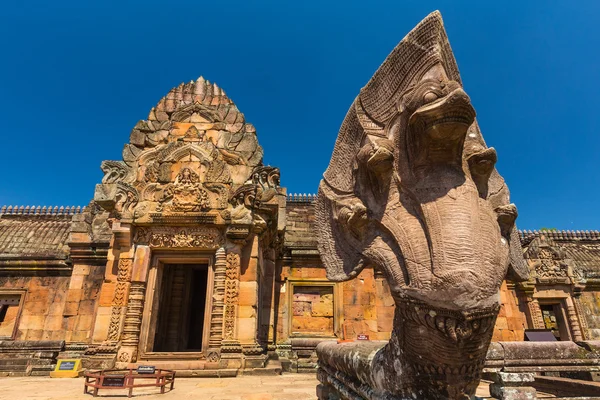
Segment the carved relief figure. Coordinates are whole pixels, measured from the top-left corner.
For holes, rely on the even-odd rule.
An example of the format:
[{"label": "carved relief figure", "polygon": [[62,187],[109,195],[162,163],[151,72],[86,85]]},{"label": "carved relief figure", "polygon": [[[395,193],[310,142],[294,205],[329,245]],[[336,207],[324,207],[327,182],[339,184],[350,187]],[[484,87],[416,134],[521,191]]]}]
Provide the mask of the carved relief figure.
[{"label": "carved relief figure", "polygon": [[[214,209],[222,210],[228,208],[229,194],[251,181],[256,169],[264,168],[262,164],[263,151],[257,140],[255,128],[246,122],[244,116],[217,85],[200,78],[172,89],[151,111],[148,119],[138,122],[131,133],[130,142],[123,147],[123,161],[104,161],[101,166],[105,174],[101,184],[97,185],[95,197],[100,205],[118,218],[124,217],[133,219],[134,223],[152,223],[155,215],[208,212]],[[265,178],[273,181],[277,169],[266,167],[271,174]]]},{"label": "carved relief figure", "polygon": [[381,349],[355,345],[322,344],[318,347],[322,381],[340,371],[350,380],[358,380],[372,390],[372,397],[435,399],[465,399],[474,394],[499,308],[499,288],[508,271],[515,279],[526,278],[527,271],[521,254],[514,224],[517,214],[515,206],[509,203],[508,190],[495,169],[496,151],[486,147],[475,119],[475,110],[463,88],[439,13],[435,12],[422,21],[393,51],[354,101],[341,127],[330,164],[320,185],[316,209],[320,253],[330,279],[336,281],[353,279],[367,264],[382,271],[389,283],[396,305],[394,329],[390,343]]}]

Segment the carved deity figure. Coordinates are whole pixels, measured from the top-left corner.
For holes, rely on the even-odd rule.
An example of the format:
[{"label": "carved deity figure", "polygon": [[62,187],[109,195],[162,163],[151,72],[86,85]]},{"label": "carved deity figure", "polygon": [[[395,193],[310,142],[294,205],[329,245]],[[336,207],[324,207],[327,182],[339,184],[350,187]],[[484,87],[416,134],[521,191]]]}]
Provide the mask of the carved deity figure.
[{"label": "carved deity figure", "polygon": [[326,384],[348,380],[358,398],[467,399],[475,393],[499,308],[499,289],[508,272],[513,280],[524,279],[527,274],[514,224],[517,213],[503,180],[495,170],[496,152],[485,145],[475,118],[475,111],[463,87],[439,12],[433,12],[400,42],[354,101],[341,127],[329,166],[320,184],[316,208],[319,231],[319,250],[330,280],[341,281],[355,278],[366,265],[382,271],[389,284],[396,306],[392,339],[383,347],[378,343],[323,344],[318,347],[321,380]]}]

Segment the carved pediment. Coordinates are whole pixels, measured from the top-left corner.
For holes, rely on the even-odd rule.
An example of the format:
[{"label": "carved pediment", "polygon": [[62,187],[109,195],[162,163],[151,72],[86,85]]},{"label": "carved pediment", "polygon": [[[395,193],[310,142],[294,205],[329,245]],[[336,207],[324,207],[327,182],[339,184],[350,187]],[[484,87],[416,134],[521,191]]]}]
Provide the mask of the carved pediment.
[{"label": "carved pediment", "polygon": [[105,174],[101,184],[97,186],[95,195],[99,204],[120,218],[130,218],[139,223],[149,223],[160,220],[185,220],[186,215],[195,220],[214,221],[218,223],[230,223],[232,215],[244,223],[264,225],[260,216],[247,217],[256,204],[234,204],[229,201],[232,193],[248,191],[247,184],[259,195],[258,200],[266,203],[272,200],[279,191],[279,169],[262,166],[262,149],[258,143],[254,127],[246,122],[244,116],[217,85],[200,78],[172,89],[151,111],[148,119],[138,122],[131,133],[130,142],[123,147],[123,161],[104,161],[101,166]]},{"label": "carved pediment", "polygon": [[208,123],[212,123],[218,120],[218,115],[214,115],[214,111],[207,107],[203,105],[198,103],[194,103],[181,108],[175,112],[171,116],[171,121],[180,122],[191,122]]}]

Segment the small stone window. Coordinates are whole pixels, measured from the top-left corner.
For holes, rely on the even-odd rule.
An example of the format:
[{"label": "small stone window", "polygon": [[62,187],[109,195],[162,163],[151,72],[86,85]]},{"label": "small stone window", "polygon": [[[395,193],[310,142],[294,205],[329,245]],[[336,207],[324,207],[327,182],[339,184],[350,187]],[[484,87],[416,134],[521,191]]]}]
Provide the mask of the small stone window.
[{"label": "small stone window", "polygon": [[0,339],[13,339],[16,332],[17,323],[21,309],[21,305],[22,293],[6,293],[0,292]]},{"label": "small stone window", "polygon": [[335,322],[334,287],[332,284],[324,285],[312,285],[303,283],[301,284],[292,284],[291,319],[291,333],[295,336],[320,336],[331,337],[335,336]]}]

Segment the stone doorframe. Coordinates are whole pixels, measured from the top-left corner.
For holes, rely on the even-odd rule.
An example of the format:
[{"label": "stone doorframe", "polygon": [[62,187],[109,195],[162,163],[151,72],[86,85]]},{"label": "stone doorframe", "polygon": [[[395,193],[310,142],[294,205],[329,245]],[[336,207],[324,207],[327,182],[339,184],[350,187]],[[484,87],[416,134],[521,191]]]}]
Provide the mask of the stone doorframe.
[{"label": "stone doorframe", "polygon": [[[215,314],[217,310],[213,307],[213,300],[215,296],[215,252],[188,250],[159,250],[152,252],[151,264],[149,270],[145,297],[146,299],[142,315],[141,329],[138,356],[138,360],[161,359],[191,359],[202,359],[207,357],[211,338],[211,321],[223,317]],[[158,318],[159,308],[159,301],[162,289],[162,274],[166,264],[208,264],[207,287],[203,329],[202,352],[156,352],[152,350]]]},{"label": "stone doorframe", "polygon": [[552,288],[544,288],[538,287],[536,291],[533,295],[533,300],[538,304],[536,311],[540,314],[534,318],[540,321],[540,328],[544,329],[541,311],[539,305],[546,304],[559,304],[561,309],[562,317],[566,325],[565,328],[565,333],[571,341],[579,341],[583,340],[579,318],[576,311],[575,305],[572,299],[569,286],[561,287],[556,287]]}]

